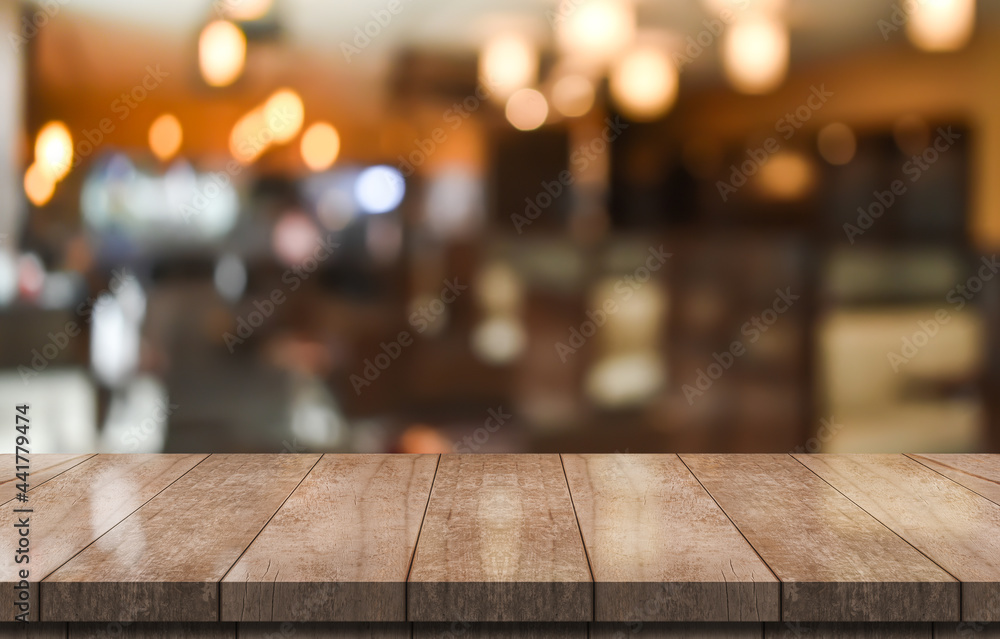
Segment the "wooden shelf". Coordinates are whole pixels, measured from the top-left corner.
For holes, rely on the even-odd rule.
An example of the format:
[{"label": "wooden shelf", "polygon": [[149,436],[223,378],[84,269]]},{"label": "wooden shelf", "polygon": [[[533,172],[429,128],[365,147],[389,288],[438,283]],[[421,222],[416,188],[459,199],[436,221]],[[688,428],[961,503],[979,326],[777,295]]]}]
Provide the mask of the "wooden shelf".
[{"label": "wooden shelf", "polygon": [[[448,633],[469,635],[611,637],[645,624],[651,635],[670,637],[817,636],[931,636],[934,621],[941,637],[1000,617],[1000,455],[664,455],[158,455],[34,456],[28,505],[31,509],[31,618],[43,624],[0,623],[0,637],[97,636],[118,623],[123,637],[210,636],[283,636],[283,621],[298,629],[298,636],[443,637]],[[3,565],[2,603],[12,611],[18,566],[15,501],[6,501],[0,521],[0,561]],[[13,478],[14,456],[0,456],[0,471]]]}]

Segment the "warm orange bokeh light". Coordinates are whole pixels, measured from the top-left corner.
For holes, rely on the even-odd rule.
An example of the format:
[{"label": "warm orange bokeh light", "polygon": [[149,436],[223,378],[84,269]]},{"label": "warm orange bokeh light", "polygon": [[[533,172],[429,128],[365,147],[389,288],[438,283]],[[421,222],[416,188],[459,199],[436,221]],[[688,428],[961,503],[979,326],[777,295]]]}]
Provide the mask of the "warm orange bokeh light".
[{"label": "warm orange bokeh light", "polygon": [[273,133],[275,143],[282,144],[291,141],[301,130],[304,120],[304,107],[302,99],[294,90],[285,88],[277,91],[268,98],[263,107],[266,123]]},{"label": "warm orange bokeh light", "polygon": [[24,190],[29,200],[36,206],[41,206],[45,204],[50,200],[54,193],[55,185],[55,180],[43,169],[36,162],[29,167],[24,176]]},{"label": "warm orange bokeh light", "polygon": [[152,151],[161,161],[169,160],[177,153],[181,146],[183,138],[183,131],[179,121],[173,114],[163,114],[154,121],[150,127],[148,135],[149,144]]},{"label": "warm orange bokeh light", "polygon": [[199,64],[202,75],[208,85],[220,87],[232,84],[242,72],[245,63],[246,49],[246,37],[236,25],[223,19],[209,23],[202,31],[199,40]]},{"label": "warm orange bokeh light", "polygon": [[311,125],[302,136],[301,145],[301,153],[304,163],[313,171],[322,171],[333,165],[339,155],[340,147],[340,138],[336,129],[331,125],[325,122],[318,122]]},{"label": "warm orange bokeh light", "polygon": [[71,170],[73,158],[73,149],[72,136],[64,123],[57,121],[46,123],[38,133],[35,146],[35,161],[39,170],[45,173],[46,178],[54,182],[61,180]]}]

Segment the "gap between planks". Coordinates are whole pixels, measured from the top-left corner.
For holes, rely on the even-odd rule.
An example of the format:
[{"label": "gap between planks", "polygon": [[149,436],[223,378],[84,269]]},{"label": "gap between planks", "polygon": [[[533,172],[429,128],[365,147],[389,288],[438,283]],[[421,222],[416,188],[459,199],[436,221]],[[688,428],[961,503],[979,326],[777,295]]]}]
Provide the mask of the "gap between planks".
[{"label": "gap between planks", "polygon": [[279,505],[262,526],[231,565],[215,584],[218,592],[217,597],[217,617],[221,623],[222,617],[222,612],[223,600],[221,589],[221,583],[232,570],[253,544],[263,531],[285,504],[288,500],[298,489],[306,478],[311,474],[313,470],[326,455],[321,453],[314,463]]},{"label": "gap between planks", "polygon": [[[574,499],[571,486],[567,474],[563,453],[559,453],[560,463],[570,500],[584,552],[587,562],[592,584],[592,617],[591,622],[596,621],[597,603],[596,587],[597,583],[589,553],[583,533],[581,524]],[[590,627],[588,623],[587,632],[587,637],[590,638]]]},{"label": "gap between planks", "polygon": [[[791,454],[787,455],[794,460],[822,481],[828,485],[874,520],[916,551],[961,585],[963,582],[932,558],[925,553],[904,537],[859,504],[853,500],[836,486]],[[959,611],[962,611],[962,602],[963,590],[960,586],[958,592]],[[912,462],[913,460],[905,455],[899,455]]]},{"label": "gap between planks", "polygon": [[[442,454],[438,453],[435,468],[428,492],[423,513],[421,519],[413,549],[410,554],[404,585],[404,618],[406,622],[410,622],[409,616],[409,580],[413,565],[413,561],[420,541],[420,537],[426,518],[431,496],[432,495],[437,477],[437,473],[440,466]],[[410,628],[410,637],[413,638],[412,622]]]},{"label": "gap between planks", "polygon": [[680,462],[697,482],[704,492],[708,495],[731,524],[742,537],[779,584],[778,611],[779,620],[784,618],[783,603],[784,599],[783,594],[784,583],[743,532],[714,496],[702,482],[679,454],[674,454]]}]

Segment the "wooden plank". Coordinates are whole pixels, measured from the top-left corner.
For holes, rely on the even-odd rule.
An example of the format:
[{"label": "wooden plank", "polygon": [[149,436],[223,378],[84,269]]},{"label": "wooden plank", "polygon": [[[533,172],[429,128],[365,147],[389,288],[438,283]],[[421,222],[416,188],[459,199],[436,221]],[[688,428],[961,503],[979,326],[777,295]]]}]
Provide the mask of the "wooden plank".
[{"label": "wooden plank", "polygon": [[1000,639],[1000,624],[991,624],[979,622],[962,622],[958,623],[934,623],[934,639]]},{"label": "wooden plank", "polygon": [[238,623],[238,638],[243,639],[321,639],[411,639],[411,624],[406,623],[250,623]]},{"label": "wooden plank", "polygon": [[959,583],[924,556],[789,455],[684,455],[680,456],[782,582],[782,621],[959,621]]},{"label": "wooden plank", "polygon": [[413,639],[486,639],[587,639],[587,623],[553,623],[533,622],[511,623],[484,623],[455,622],[451,623],[413,623]]},{"label": "wooden plank", "polygon": [[218,583],[318,459],[319,455],[212,455],[46,579],[42,585],[43,619],[57,621],[218,621]]},{"label": "wooden plank", "polygon": [[932,639],[932,623],[791,623],[779,624],[767,623],[765,627],[765,639],[799,639],[804,636],[814,639]]},{"label": "wooden plank", "polygon": [[902,455],[795,455],[798,460],[961,582],[962,621],[1000,621],[1000,507],[959,484]]},{"label": "wooden plank", "polygon": [[[15,513],[11,507],[0,511],[0,530],[13,532],[15,524],[26,515],[29,519],[29,616],[31,620],[39,620],[40,601],[38,582],[86,547],[204,459],[205,455],[99,455],[83,462],[69,472],[61,474],[29,492],[29,502],[17,506],[31,508],[33,513]],[[15,553],[20,535],[4,534],[0,536],[0,573],[4,580],[0,585],[0,608],[13,611],[16,578],[24,565],[15,563]]]},{"label": "wooden plank", "polygon": [[626,639],[635,634],[644,639],[761,639],[763,635],[763,624],[759,623],[720,622],[708,623],[652,623],[637,622],[633,623],[590,623],[590,639]]},{"label": "wooden plank", "polygon": [[[91,458],[94,454],[42,454],[38,455],[29,455],[30,464],[29,479],[29,492],[53,478]],[[15,477],[15,454],[2,454],[0,458],[0,471],[2,479],[0,483],[0,505],[5,504],[15,498],[17,491],[16,484],[21,483]]]},{"label": "wooden plank", "polygon": [[325,455],[226,576],[221,585],[223,621],[406,621],[406,579],[438,460],[438,455]]},{"label": "wooden plank", "polygon": [[1000,455],[994,454],[921,454],[908,456],[995,503],[1000,505]]},{"label": "wooden plank", "polygon": [[228,623],[124,623],[113,622],[104,624],[86,623],[68,623],[69,634],[67,639],[175,639],[180,636],[189,639],[236,639],[236,624]]},{"label": "wooden plank", "polygon": [[442,455],[414,558],[408,585],[408,618],[413,621],[588,621],[593,619],[593,585],[559,455]]},{"label": "wooden plank", "polygon": [[67,635],[67,629],[66,624],[54,623],[40,623],[0,622],[0,639],[66,639]]},{"label": "wooden plank", "polygon": [[780,584],[764,563],[676,455],[563,455],[565,470],[595,580],[595,620],[600,621],[778,621],[780,617]]}]

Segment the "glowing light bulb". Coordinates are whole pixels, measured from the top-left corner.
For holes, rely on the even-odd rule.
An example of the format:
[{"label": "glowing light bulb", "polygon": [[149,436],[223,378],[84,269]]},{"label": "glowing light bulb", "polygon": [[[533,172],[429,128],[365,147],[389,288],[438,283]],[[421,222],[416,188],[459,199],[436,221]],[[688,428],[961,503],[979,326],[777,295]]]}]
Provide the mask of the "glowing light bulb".
[{"label": "glowing light bulb", "polygon": [[325,122],[318,122],[311,125],[304,133],[301,140],[300,149],[303,160],[310,170],[317,172],[328,169],[337,159],[340,149],[340,138],[336,129],[331,125]]},{"label": "glowing light bulb", "polygon": [[723,65],[729,81],[738,91],[749,94],[759,94],[771,91],[781,83],[787,70],[789,51],[789,38],[787,30],[778,20],[763,14],[746,14],[730,26],[724,35],[723,46]]},{"label": "glowing light bulb", "polygon": [[178,119],[173,114],[163,114],[156,119],[149,128],[148,137],[150,148],[156,157],[162,161],[168,160],[174,156],[180,148],[183,138],[182,128]]},{"label": "glowing light bulb", "polygon": [[199,64],[202,75],[207,84],[218,87],[230,85],[238,78],[244,68],[246,55],[246,36],[235,24],[225,20],[216,20],[205,26],[199,37]]},{"label": "glowing light bulb", "polygon": [[676,98],[678,85],[678,71],[664,51],[654,47],[640,47],[629,52],[612,71],[610,82],[610,89],[616,103],[626,115],[635,120],[651,120],[664,114],[673,104]]}]

